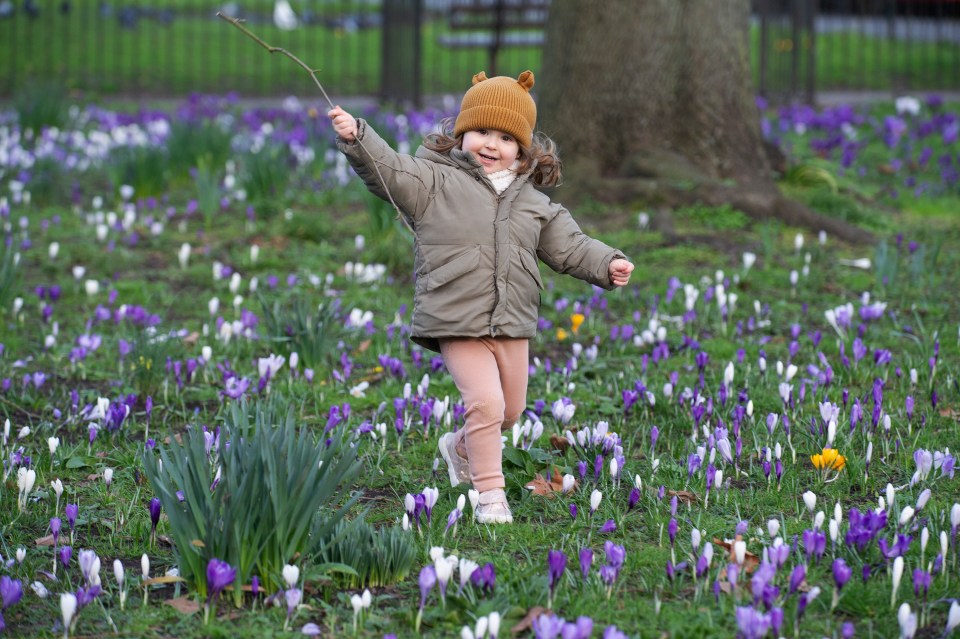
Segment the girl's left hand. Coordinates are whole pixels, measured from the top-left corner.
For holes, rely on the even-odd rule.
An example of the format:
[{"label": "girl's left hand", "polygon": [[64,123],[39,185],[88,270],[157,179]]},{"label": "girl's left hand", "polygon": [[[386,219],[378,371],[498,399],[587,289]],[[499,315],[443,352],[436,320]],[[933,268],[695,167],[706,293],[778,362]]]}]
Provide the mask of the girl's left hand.
[{"label": "girl's left hand", "polygon": [[611,282],[616,286],[625,286],[629,281],[630,275],[634,269],[634,266],[629,260],[618,258],[611,261],[609,265],[608,271]]}]

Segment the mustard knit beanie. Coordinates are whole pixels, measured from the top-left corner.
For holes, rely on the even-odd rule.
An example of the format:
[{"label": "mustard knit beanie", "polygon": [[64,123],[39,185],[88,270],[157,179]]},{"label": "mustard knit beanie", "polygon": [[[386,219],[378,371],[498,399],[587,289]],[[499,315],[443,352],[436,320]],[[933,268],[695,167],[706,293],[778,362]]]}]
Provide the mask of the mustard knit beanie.
[{"label": "mustard knit beanie", "polygon": [[455,120],[454,135],[456,136],[468,131],[480,129],[492,129],[510,133],[522,147],[530,147],[536,120],[536,105],[529,92],[534,85],[534,74],[528,70],[522,73],[516,79],[505,76],[499,76],[488,79],[484,71],[473,76],[472,86],[463,97],[460,112]]}]

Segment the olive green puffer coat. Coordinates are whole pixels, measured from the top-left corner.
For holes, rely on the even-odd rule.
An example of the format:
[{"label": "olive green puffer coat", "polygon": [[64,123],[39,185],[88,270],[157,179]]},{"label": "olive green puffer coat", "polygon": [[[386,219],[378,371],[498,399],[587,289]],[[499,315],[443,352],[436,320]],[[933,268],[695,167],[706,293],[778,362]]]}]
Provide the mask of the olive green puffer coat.
[{"label": "olive green puffer coat", "polygon": [[613,289],[607,269],[612,259],[625,257],[622,253],[584,234],[565,208],[551,201],[528,181],[529,174],[518,176],[500,196],[471,155],[458,149],[443,155],[420,146],[414,157],[395,152],[364,120],[358,120],[359,144],[338,140],[338,145],[371,192],[387,200],[383,184],[374,167],[375,162],[390,193],[415,234],[415,270],[416,282],[412,320],[412,341],[438,352],[438,338],[494,336],[530,338],[536,335],[540,292],[543,288],[537,257],[557,272],[568,274],[605,289]]}]

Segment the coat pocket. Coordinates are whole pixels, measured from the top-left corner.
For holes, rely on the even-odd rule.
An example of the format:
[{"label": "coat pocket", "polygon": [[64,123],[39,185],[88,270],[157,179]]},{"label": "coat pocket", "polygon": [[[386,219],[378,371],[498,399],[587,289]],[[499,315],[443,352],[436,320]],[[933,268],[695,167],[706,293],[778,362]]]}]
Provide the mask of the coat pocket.
[{"label": "coat pocket", "polygon": [[524,269],[535,281],[539,289],[543,290],[544,286],[535,257],[530,254],[530,252],[525,249],[521,248],[518,251],[521,264]]},{"label": "coat pocket", "polygon": [[480,261],[480,256],[481,246],[476,246],[448,262],[440,266],[428,274],[426,286],[426,291],[431,291],[452,281],[478,268]]}]

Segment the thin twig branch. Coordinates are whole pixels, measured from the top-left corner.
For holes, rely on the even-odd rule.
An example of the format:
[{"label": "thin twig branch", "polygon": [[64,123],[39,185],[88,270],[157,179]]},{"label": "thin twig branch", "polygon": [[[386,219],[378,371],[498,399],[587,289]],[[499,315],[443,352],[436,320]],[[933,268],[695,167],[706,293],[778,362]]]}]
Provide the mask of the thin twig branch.
[{"label": "thin twig branch", "polygon": [[[289,58],[303,69],[307,71],[322,94],[330,109],[336,108],[319,80],[317,72],[292,53],[280,47],[271,46],[243,25],[244,20],[228,16],[219,10],[216,15],[220,18],[234,26],[270,53],[279,53]],[[379,178],[390,203],[397,212],[397,216],[412,234],[413,229],[401,212],[390,192],[385,180],[379,169],[377,160],[369,152],[359,139],[355,138],[356,142],[373,161],[373,166]]]}]

